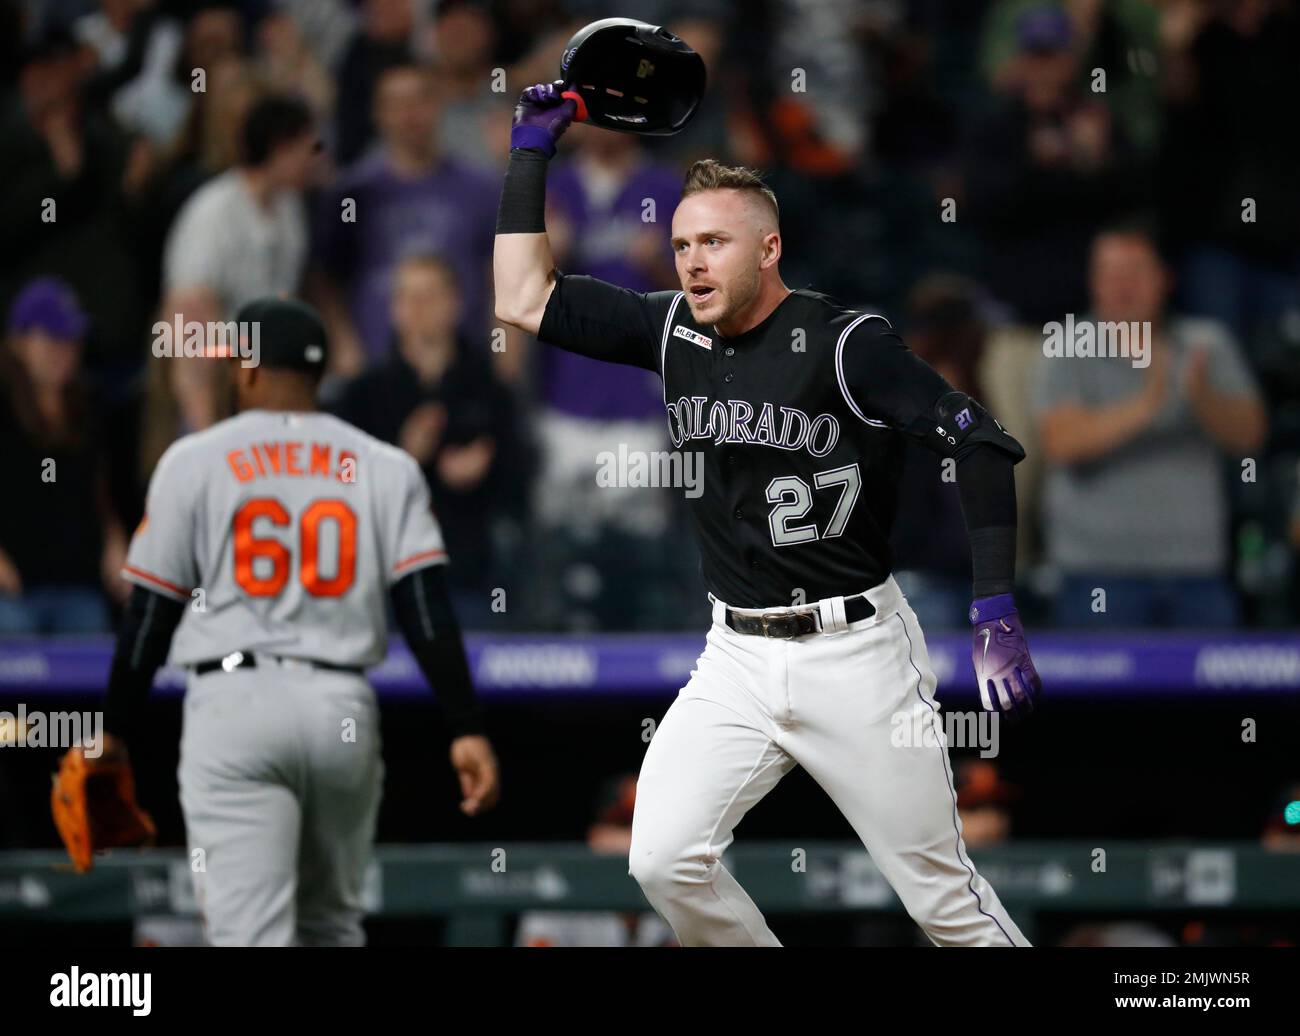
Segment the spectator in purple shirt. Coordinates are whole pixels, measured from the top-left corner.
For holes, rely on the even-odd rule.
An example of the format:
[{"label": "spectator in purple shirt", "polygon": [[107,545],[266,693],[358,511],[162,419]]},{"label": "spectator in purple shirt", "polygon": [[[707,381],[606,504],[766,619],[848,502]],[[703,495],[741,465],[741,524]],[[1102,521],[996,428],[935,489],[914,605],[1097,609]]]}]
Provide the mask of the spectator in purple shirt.
[{"label": "spectator in purple shirt", "polygon": [[499,182],[441,153],[437,146],[438,102],[429,69],[408,64],[387,69],[379,78],[375,93],[375,117],[381,144],[346,171],[323,199],[316,223],[316,272],[312,293],[321,306],[341,355],[341,370],[353,371],[386,353],[392,332],[389,306],[394,270],[402,258],[411,254],[445,254],[455,267],[465,302],[461,330],[471,344],[482,341],[487,319],[487,274],[490,268]]},{"label": "spectator in purple shirt", "polygon": [[[539,582],[566,590],[571,599],[545,613],[566,616],[570,627],[651,628],[672,622],[680,612],[674,603],[664,616],[658,582],[686,583],[662,555],[674,518],[671,490],[598,484],[598,458],[616,442],[632,455],[669,450],[661,386],[657,375],[631,367],[606,364],[551,348],[535,355],[538,398],[537,435],[542,458],[534,509],[549,553],[539,563],[556,567],[553,577]],[[554,168],[549,183],[547,224],[558,267],[567,273],[586,274],[641,292],[678,287],[670,244],[671,216],[682,192],[679,172],[649,160],[634,136],[577,126],[570,132],[578,146],[576,156]],[[569,559],[562,556],[570,545],[582,545]]]},{"label": "spectator in purple shirt", "polygon": [[[550,179],[548,223],[553,238],[557,265],[567,273],[587,274],[639,292],[678,288],[669,241],[672,214],[681,194],[681,175],[673,169],[648,161],[634,136],[580,127],[580,150],[574,160],[558,165]],[[572,417],[601,421],[653,419],[663,427],[662,390],[657,376],[636,369],[602,362],[550,348],[539,353],[542,393],[548,408]]]}]

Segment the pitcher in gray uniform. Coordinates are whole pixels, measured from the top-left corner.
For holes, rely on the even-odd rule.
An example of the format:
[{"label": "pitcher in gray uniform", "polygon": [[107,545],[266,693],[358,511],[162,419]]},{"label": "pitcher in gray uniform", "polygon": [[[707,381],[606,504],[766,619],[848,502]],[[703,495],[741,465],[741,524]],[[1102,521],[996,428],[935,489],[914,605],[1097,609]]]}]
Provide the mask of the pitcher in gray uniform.
[{"label": "pitcher in gray uniform", "polygon": [[[141,707],[157,668],[166,658],[188,669],[179,779],[192,871],[209,941],[217,945],[363,944],[361,887],[372,846],[383,778],[377,701],[363,670],[383,660],[387,645],[386,601],[391,598],[399,626],[445,710],[453,735],[451,761],[460,778],[463,811],[472,816],[495,803],[499,780],[441,569],[448,559],[423,476],[413,457],[315,409],[315,390],[327,356],[324,330],[315,312],[300,302],[267,298],[248,304],[236,317],[241,335],[255,336],[259,363],[234,367],[240,414],[172,444],[153,473],[143,519],[132,540],[122,575],[134,584],[113,658],[106,708],[106,751],[123,755],[139,736]],[[189,358],[155,362],[222,362]]]}]

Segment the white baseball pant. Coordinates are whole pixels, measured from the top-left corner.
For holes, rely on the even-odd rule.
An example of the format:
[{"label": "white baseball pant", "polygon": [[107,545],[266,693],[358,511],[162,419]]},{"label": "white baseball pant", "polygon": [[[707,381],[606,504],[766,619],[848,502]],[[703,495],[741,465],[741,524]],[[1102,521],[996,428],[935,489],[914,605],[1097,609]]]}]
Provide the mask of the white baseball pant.
[{"label": "white baseball pant", "polygon": [[[845,625],[842,597],[817,603],[825,631],[787,640],[740,634],[725,625],[725,604],[714,599],[712,626],[695,670],[657,728],[642,764],[633,824],[629,871],[684,946],[780,946],[758,908],[720,861],[739,822],[795,765],[802,765],[838,805],[909,913],[935,945],[1022,946],[1030,945],[971,862],[964,846],[936,687],[921,628],[892,577],[867,593],[877,612],[867,619]],[[916,747],[894,747],[890,736],[901,717],[934,733]]]}]

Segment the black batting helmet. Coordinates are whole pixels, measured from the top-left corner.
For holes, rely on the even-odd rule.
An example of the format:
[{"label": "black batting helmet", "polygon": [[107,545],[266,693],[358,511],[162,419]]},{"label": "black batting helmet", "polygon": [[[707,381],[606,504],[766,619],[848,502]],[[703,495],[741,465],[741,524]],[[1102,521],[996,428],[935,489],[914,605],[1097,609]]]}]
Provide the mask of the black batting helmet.
[{"label": "black batting helmet", "polygon": [[610,18],[590,23],[573,36],[566,47],[560,64],[565,96],[576,100],[578,119],[603,128],[644,135],[665,136],[680,132],[697,110],[705,89],[706,73],[703,61],[685,42],[661,27],[626,18]]}]

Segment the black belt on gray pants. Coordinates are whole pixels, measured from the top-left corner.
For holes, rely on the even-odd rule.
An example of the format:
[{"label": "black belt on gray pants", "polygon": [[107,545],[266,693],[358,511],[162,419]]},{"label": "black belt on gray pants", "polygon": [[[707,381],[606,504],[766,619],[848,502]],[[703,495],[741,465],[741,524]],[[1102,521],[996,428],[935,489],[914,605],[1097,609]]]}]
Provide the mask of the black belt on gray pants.
[{"label": "black belt on gray pants", "polygon": [[[258,664],[256,655],[250,652],[241,652],[237,651],[220,659],[213,659],[197,663],[194,667],[195,675],[202,675],[219,670],[229,672],[239,669],[256,668]],[[363,674],[363,667],[340,665],[313,659],[293,659],[293,661],[302,662],[318,669]],[[267,655],[268,660],[282,657]]]},{"label": "black belt on gray pants", "polygon": [[[765,612],[760,615],[743,615],[727,607],[725,624],[738,633],[780,638],[790,638],[818,632],[819,628],[816,616],[812,611],[794,612],[785,610]],[[863,594],[845,600],[845,623],[852,623],[871,617],[876,611],[873,604]]]}]

